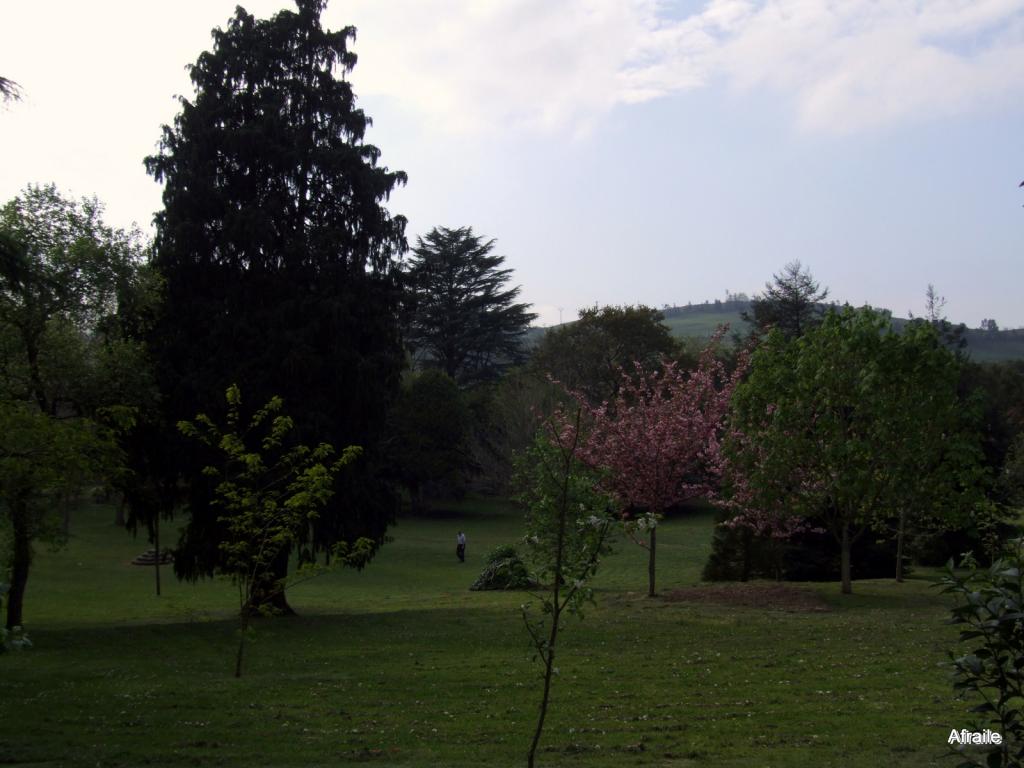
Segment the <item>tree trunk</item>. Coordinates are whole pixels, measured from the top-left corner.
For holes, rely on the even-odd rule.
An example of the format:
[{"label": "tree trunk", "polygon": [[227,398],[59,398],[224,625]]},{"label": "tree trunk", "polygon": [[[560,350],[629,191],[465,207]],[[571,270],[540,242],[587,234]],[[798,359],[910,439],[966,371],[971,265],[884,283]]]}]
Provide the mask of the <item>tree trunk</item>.
[{"label": "tree trunk", "polygon": [[155,581],[156,595],[161,597],[161,573],[160,569],[161,563],[160,536],[160,515],[158,510],[155,516],[153,532],[154,544],[156,556],[154,565],[155,567]]},{"label": "tree trunk", "polygon": [[119,527],[124,528],[126,523],[125,518],[126,498],[122,495],[120,503],[118,505],[115,515],[114,525]]},{"label": "tree trunk", "polygon": [[841,542],[841,590],[842,594],[852,594],[851,571],[851,539],[848,523],[844,523],[842,529]]},{"label": "tree trunk", "polygon": [[253,592],[251,598],[248,602],[249,612],[254,615],[268,608],[274,615],[295,615],[295,611],[290,606],[287,601],[283,584],[288,572],[289,552],[286,548],[275,558],[270,569],[253,586]]},{"label": "tree trunk", "polygon": [[245,644],[249,623],[250,612],[248,604],[242,608],[240,619],[240,628],[239,643],[236,656],[236,663],[234,675],[236,678],[240,678],[242,674],[242,667]]},{"label": "tree trunk", "polygon": [[543,729],[549,702],[551,684],[554,668],[556,642],[559,628],[560,612],[558,601],[558,587],[556,583],[554,607],[547,651],[543,692],[537,725],[528,755],[528,768],[534,768],[536,752]]},{"label": "tree trunk", "polygon": [[25,346],[29,370],[29,378],[32,394],[43,413],[50,414],[50,404],[46,397],[39,366],[39,360],[38,337],[23,331],[23,339]]},{"label": "tree trunk", "polygon": [[528,754],[528,768],[534,768],[536,752],[543,729],[550,698],[550,690],[554,666],[556,646],[561,612],[560,591],[563,581],[563,560],[568,512],[568,486],[572,459],[567,457],[564,472],[561,503],[559,513],[559,524],[556,541],[556,550],[551,620],[551,625],[547,647],[544,655],[545,665],[544,685],[537,725]]},{"label": "tree trunk", "polygon": [[648,574],[649,578],[649,584],[648,597],[654,597],[656,593],[655,588],[655,573],[656,551],[656,528],[652,528],[650,533],[649,552]]},{"label": "tree trunk", "polygon": [[897,540],[896,569],[896,582],[901,583],[904,581],[903,576],[903,554],[905,527],[906,513],[905,508],[901,507],[899,517]]},{"label": "tree trunk", "polygon": [[64,491],[59,496],[62,514],[62,534],[66,539],[70,534],[71,504],[70,492]]},{"label": "tree trunk", "polygon": [[751,546],[750,537],[746,533],[742,533],[740,538],[742,558],[740,582],[748,582],[751,568]]},{"label": "tree trunk", "polygon": [[31,534],[27,499],[23,498],[12,499],[12,547],[11,584],[8,594],[6,627],[10,629],[23,625],[23,607],[24,595],[32,557]]}]

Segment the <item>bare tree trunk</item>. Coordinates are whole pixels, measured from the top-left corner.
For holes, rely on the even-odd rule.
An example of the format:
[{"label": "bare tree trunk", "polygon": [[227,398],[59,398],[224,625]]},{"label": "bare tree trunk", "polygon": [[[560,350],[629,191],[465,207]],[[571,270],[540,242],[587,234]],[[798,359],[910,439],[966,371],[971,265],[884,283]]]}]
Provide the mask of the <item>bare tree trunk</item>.
[{"label": "bare tree trunk", "polygon": [[71,502],[70,493],[66,491],[59,494],[62,516],[62,535],[66,538],[70,535]]},{"label": "bare tree trunk", "polygon": [[901,507],[899,517],[897,540],[896,569],[896,582],[901,583],[904,581],[903,574],[903,556],[906,512],[905,508]]},{"label": "bare tree trunk", "polygon": [[155,514],[154,529],[154,544],[156,556],[154,561],[155,573],[155,579],[156,595],[161,597],[161,573],[160,569],[161,565],[160,534],[160,516],[159,511]]},{"label": "bare tree trunk", "polygon": [[26,332],[22,334],[29,366],[29,378],[31,391],[42,412],[46,414],[50,413],[50,404],[46,397],[39,365],[38,336],[33,336]]},{"label": "bare tree trunk", "polygon": [[245,605],[242,609],[240,618],[241,624],[241,629],[239,637],[239,643],[236,656],[236,663],[234,675],[236,678],[240,678],[242,674],[242,669],[244,650],[247,632],[248,630],[250,613],[249,606]]},{"label": "bare tree trunk", "polygon": [[295,615],[295,611],[288,604],[284,590],[281,585],[287,576],[290,551],[286,549],[281,552],[272,563],[270,568],[253,583],[252,590],[248,604],[248,611],[254,614],[259,612],[261,608],[269,608],[275,615]]},{"label": "bare tree trunk", "polygon": [[534,768],[536,752],[543,729],[550,697],[550,690],[554,667],[556,642],[558,633],[560,616],[561,611],[559,606],[558,597],[559,583],[556,579],[554,607],[551,622],[551,628],[549,636],[549,642],[545,659],[545,665],[544,686],[537,725],[528,755],[528,768]]},{"label": "bare tree trunk", "polygon": [[842,594],[852,594],[851,569],[851,539],[848,523],[844,523],[842,528],[841,541],[841,590]]},{"label": "bare tree trunk", "polygon": [[657,527],[651,529],[650,535],[648,573],[649,579],[649,585],[648,596],[653,598],[656,594],[655,585],[656,540],[656,535]]},{"label": "bare tree trunk", "polygon": [[23,604],[26,585],[32,558],[31,535],[27,499],[17,498],[12,501],[12,534],[13,538],[11,572],[11,583],[7,599],[7,612],[6,627],[10,629],[23,624]]}]

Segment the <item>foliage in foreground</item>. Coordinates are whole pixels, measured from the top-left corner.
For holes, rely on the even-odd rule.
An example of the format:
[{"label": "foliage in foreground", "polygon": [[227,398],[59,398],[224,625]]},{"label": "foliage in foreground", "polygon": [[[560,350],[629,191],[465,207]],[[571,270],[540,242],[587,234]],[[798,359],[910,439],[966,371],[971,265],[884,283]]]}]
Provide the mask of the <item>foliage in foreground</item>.
[{"label": "foliage in foreground", "polygon": [[[334,475],[359,455],[359,447],[350,446],[333,462],[334,448],[325,442],[312,449],[304,445],[286,446],[295,423],[280,412],[283,404],[276,396],[245,423],[241,415],[242,405],[240,389],[233,384],[227,391],[228,412],[225,429],[220,428],[205,414],[198,415],[194,422],[183,421],[178,424],[182,433],[220,451],[222,466],[207,466],[202,473],[216,481],[213,506],[217,509],[226,535],[219,545],[223,556],[220,572],[232,578],[238,589],[240,631],[234,676],[240,677],[250,617],[270,603],[269,598],[284,591],[289,583],[310,578],[322,570],[314,563],[306,563],[291,577],[275,578],[274,569],[279,559],[309,537],[309,530],[332,494]],[[373,541],[359,538],[351,549],[345,544],[336,546],[334,563],[361,564],[372,554]]]},{"label": "foliage in foreground", "polygon": [[562,615],[566,613],[580,615],[585,604],[594,600],[589,583],[596,573],[602,557],[610,552],[610,541],[614,520],[610,498],[600,491],[595,477],[578,458],[580,415],[578,410],[574,429],[556,429],[551,425],[537,436],[533,445],[522,455],[518,483],[521,489],[520,499],[527,507],[525,540],[541,587],[534,595],[542,613],[536,618],[527,603],[522,606],[522,616],[538,658],[543,662],[543,690],[536,727],[527,758],[529,768],[533,767],[549,706],[552,677],[557,674],[556,649]]},{"label": "foliage in foreground", "polygon": [[981,698],[982,702],[969,710],[981,716],[975,730],[980,731],[987,725],[1002,735],[1002,745],[986,754],[983,764],[978,754],[966,753],[967,761],[961,764],[961,768],[984,764],[990,768],[1021,766],[1024,759],[1024,540],[1018,539],[1012,542],[1004,556],[985,569],[972,568],[965,576],[957,575],[951,560],[941,581],[942,591],[958,598],[949,623],[961,626],[960,641],[969,647],[963,654],[950,653],[953,669],[954,688],[961,697]]}]

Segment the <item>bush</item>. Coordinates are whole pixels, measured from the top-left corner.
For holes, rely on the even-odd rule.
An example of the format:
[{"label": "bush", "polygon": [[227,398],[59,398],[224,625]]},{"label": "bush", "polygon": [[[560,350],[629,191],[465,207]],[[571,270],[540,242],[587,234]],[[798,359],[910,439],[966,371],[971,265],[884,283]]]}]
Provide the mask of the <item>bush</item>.
[{"label": "bush", "polygon": [[500,545],[490,552],[487,557],[487,562],[484,569],[470,588],[474,591],[530,589],[537,587],[537,583],[531,576],[525,564],[514,547],[510,545]]},{"label": "bush", "polygon": [[969,710],[981,716],[973,729],[980,732],[987,724],[1002,736],[1002,745],[987,748],[983,754],[985,761],[980,763],[982,755],[972,754],[962,748],[957,750],[969,760],[960,767],[980,765],[995,767],[1021,766],[1024,753],[1024,609],[1024,539],[1012,541],[1006,554],[985,570],[973,566],[965,577],[958,576],[950,560],[941,582],[942,592],[954,595],[958,604],[951,609],[952,617],[948,623],[965,626],[960,632],[960,642],[969,644],[969,650],[961,656],[951,652],[954,690],[962,697],[970,695],[983,701]]}]

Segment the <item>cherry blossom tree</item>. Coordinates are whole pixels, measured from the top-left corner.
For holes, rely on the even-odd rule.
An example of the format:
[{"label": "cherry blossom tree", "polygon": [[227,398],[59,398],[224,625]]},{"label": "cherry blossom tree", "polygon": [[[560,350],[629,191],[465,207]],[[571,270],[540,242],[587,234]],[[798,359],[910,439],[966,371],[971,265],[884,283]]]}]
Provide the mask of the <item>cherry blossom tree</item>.
[{"label": "cherry blossom tree", "polygon": [[622,371],[622,383],[615,398],[596,407],[589,405],[585,397],[574,395],[588,417],[588,425],[580,441],[579,456],[584,462],[600,471],[606,488],[623,505],[626,528],[635,541],[649,551],[648,594],[654,597],[657,523],[667,509],[694,498],[711,496],[724,467],[721,446],[732,393],[748,366],[748,351],[741,352],[735,368],[731,372],[716,354],[728,326],[720,327],[700,356],[697,368],[688,372],[664,359],[659,369],[645,369],[637,363],[634,376]]}]

